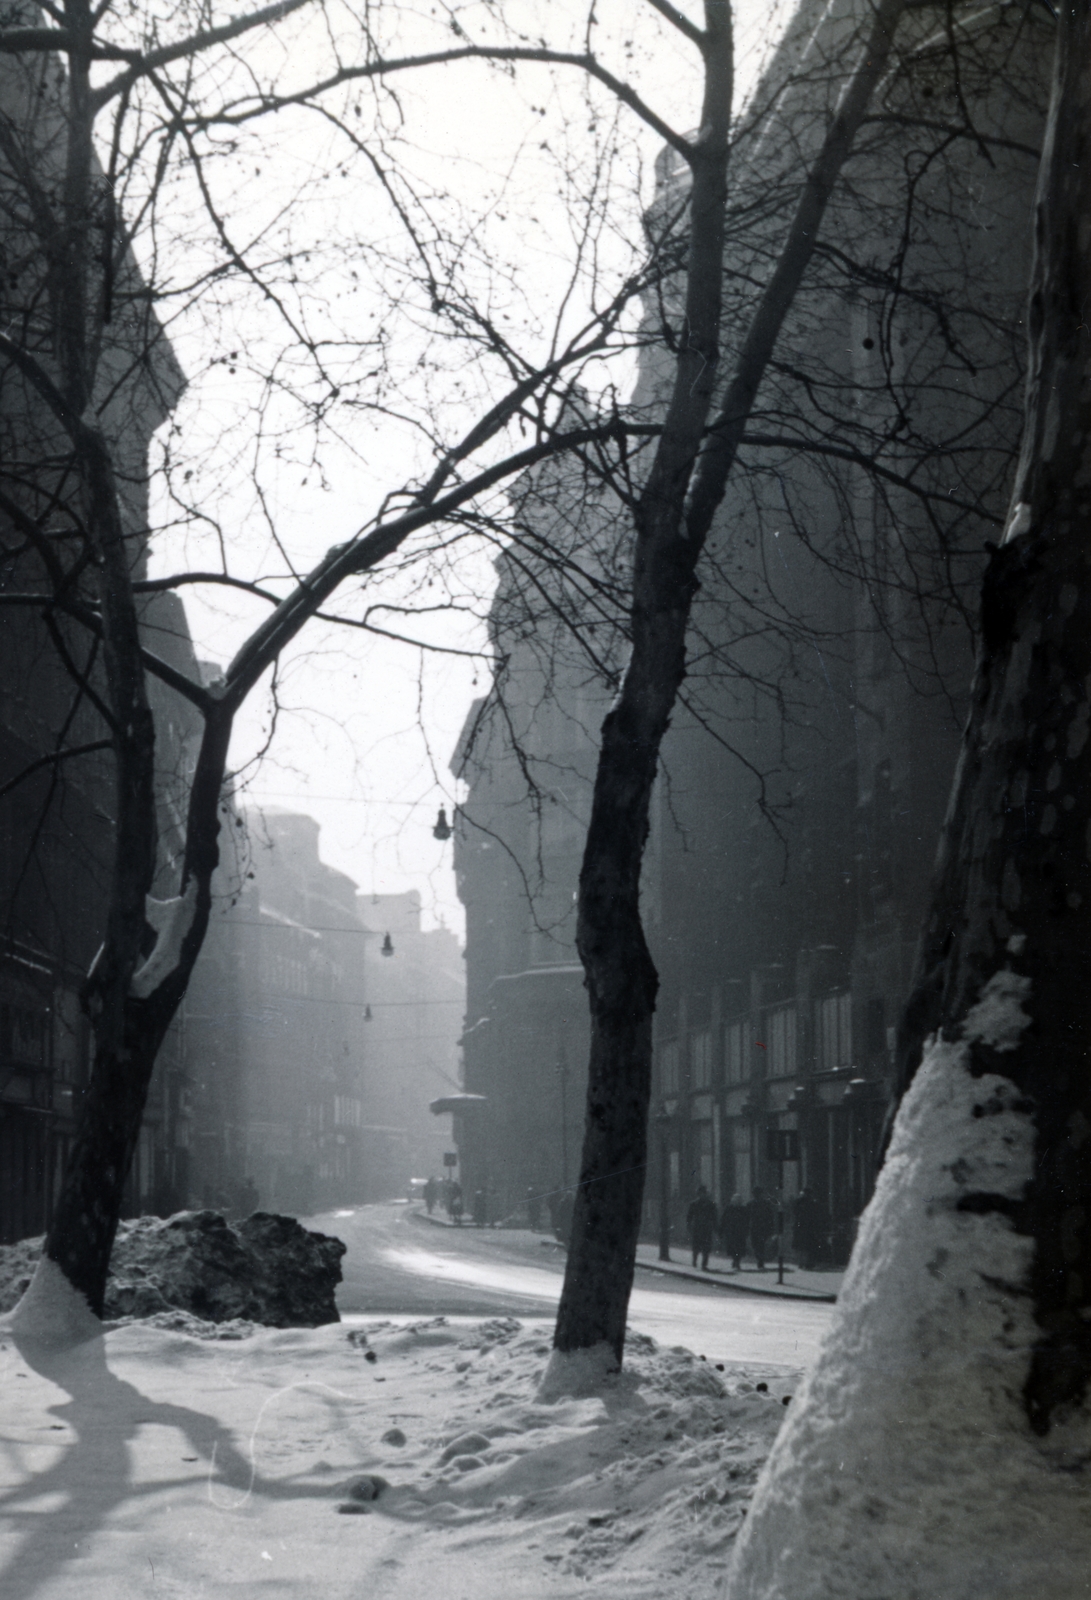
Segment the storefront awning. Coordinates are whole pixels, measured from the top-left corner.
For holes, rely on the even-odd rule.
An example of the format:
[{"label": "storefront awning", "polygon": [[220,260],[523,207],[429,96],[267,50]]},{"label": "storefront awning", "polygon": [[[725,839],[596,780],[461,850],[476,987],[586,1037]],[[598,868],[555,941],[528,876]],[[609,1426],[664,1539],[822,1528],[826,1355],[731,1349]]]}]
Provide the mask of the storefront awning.
[{"label": "storefront awning", "polygon": [[466,1093],[443,1096],[429,1103],[429,1110],[436,1115],[451,1112],[458,1114],[474,1110],[485,1105],[488,1098],[482,1095]]}]

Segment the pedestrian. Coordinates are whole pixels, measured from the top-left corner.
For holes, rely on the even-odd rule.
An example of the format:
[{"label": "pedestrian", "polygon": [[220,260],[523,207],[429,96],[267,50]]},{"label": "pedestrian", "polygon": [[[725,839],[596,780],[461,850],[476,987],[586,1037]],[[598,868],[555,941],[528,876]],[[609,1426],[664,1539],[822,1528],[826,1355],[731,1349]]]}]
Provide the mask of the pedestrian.
[{"label": "pedestrian", "polygon": [[260,1201],[259,1192],[252,1176],[247,1175],[240,1186],[238,1201],[240,1213],[245,1218],[257,1211]]},{"label": "pedestrian", "polygon": [[451,1181],[447,1207],[449,1215],[453,1223],[460,1226],[463,1212],[463,1202],[461,1185],[455,1181]]},{"label": "pedestrian", "polygon": [[541,1213],[541,1202],[540,1197],[535,1187],[532,1185],[527,1188],[526,1207],[529,1225],[532,1231],[538,1232]]},{"label": "pedestrian", "polygon": [[720,1237],[724,1253],[731,1258],[732,1269],[741,1271],[742,1257],[746,1246],[749,1220],[747,1205],[736,1191],[725,1205],[720,1221]]},{"label": "pedestrian", "polygon": [[771,1235],[775,1234],[777,1223],[776,1210],[761,1186],[755,1186],[748,1211],[748,1217],[750,1240],[758,1271],[765,1270],[766,1248]]},{"label": "pedestrian", "polygon": [[690,1237],[693,1266],[697,1266],[700,1255],[701,1270],[707,1271],[709,1259],[716,1229],[717,1217],[716,1207],[705,1185],[701,1185],[696,1196],[687,1211],[687,1225]]},{"label": "pedestrian", "polygon": [[475,1226],[484,1227],[486,1223],[487,1209],[486,1193],[483,1187],[474,1192],[473,1207],[473,1219]]},{"label": "pedestrian", "polygon": [[793,1204],[793,1247],[799,1267],[809,1271],[816,1264],[825,1241],[826,1227],[826,1212],[819,1197],[808,1187],[804,1187]]},{"label": "pedestrian", "polygon": [[431,1216],[436,1202],[438,1186],[435,1177],[430,1175],[425,1184],[423,1193],[428,1216]]}]

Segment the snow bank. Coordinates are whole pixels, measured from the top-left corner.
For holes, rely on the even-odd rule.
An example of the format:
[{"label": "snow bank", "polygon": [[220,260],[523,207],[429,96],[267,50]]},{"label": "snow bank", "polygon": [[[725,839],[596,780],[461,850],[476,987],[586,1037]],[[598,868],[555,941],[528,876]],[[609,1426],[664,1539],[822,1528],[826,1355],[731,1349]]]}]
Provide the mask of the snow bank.
[{"label": "snow bank", "polygon": [[58,1346],[71,1345],[102,1336],[102,1324],[92,1311],[85,1296],[74,1288],[57,1265],[47,1257],[39,1257],[28,1287],[16,1307],[0,1319],[0,1334],[6,1331],[23,1338]]},{"label": "snow bank", "polygon": [[[1087,1463],[1091,1450],[1091,1429],[1085,1408],[1040,1439],[1030,1433],[1020,1397],[1037,1331],[1025,1287],[1033,1247],[1000,1213],[958,1210],[960,1198],[973,1192],[1020,1198],[1032,1171],[1034,1130],[1011,1081],[999,1075],[971,1077],[968,1044],[932,1042],[899,1113],[891,1148],[867,1213],[823,1349],[770,1459],[734,1559],[728,1591],[731,1600],[1025,1600],[1032,1595],[1067,1600],[1089,1595]],[[1026,980],[998,973],[967,1020],[967,1034],[1011,1050],[1027,1020],[1020,1007]]]},{"label": "snow bank", "polygon": [[228,1342],[135,1322],[85,1344],[44,1357],[33,1343],[0,1335],[0,1388],[5,1396],[8,1449],[0,1459],[0,1494],[10,1515],[0,1529],[0,1593],[35,1600],[87,1600],[87,1596],[231,1594],[241,1600],[316,1593],[326,1600],[405,1600],[432,1593],[464,1600],[539,1600],[591,1594],[604,1600],[711,1600],[721,1593],[728,1555],[792,1389],[783,1377],[732,1366],[722,1372],[688,1353],[631,1333],[625,1362],[631,1381],[596,1394],[540,1402],[539,1389],[550,1355],[552,1328],[503,1318],[478,1324],[431,1321],[259,1332]]},{"label": "snow bank", "polygon": [[545,1403],[568,1396],[580,1396],[599,1393],[608,1383],[615,1382],[622,1377],[613,1349],[604,1341],[590,1348],[566,1352],[553,1348],[538,1390],[538,1400]]},{"label": "snow bank", "polygon": [[[104,1309],[107,1321],[178,1311],[216,1322],[247,1322],[275,1326],[317,1326],[338,1320],[334,1289],[341,1279],[342,1241],[303,1229],[295,1219],[259,1212],[234,1227],[213,1211],[181,1212],[166,1220],[150,1216],[120,1223],[112,1252]],[[28,1285],[41,1252],[41,1238],[0,1248],[0,1311],[12,1308]]]}]

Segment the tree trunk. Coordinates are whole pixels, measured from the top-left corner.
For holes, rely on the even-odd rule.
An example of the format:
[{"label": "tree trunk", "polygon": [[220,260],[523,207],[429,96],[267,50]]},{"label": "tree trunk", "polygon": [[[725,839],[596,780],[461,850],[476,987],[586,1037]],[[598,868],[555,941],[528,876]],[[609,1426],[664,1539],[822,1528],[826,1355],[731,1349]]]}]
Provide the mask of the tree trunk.
[{"label": "tree trunk", "polygon": [[882,0],[813,165],[801,177],[801,196],[778,259],[739,352],[718,413],[709,424],[717,378],[727,161],[733,66],[730,8],[706,4],[704,107],[691,163],[693,173],[683,341],[660,443],[635,514],[632,653],[617,703],[605,720],[580,881],[577,941],[588,988],[592,1032],[584,1144],[569,1254],[553,1344],[562,1355],[601,1346],[620,1365],[642,1212],[657,976],[645,941],[639,907],[639,883],[659,752],[685,671],[685,641],[699,558],[729,477],[755,396],[811,257],[829,198],[890,53],[906,0]]},{"label": "tree trunk", "polygon": [[[91,1078],[43,1253],[60,1268],[70,1285],[85,1297],[92,1312],[101,1317],[110,1257],[122,1206],[124,1187],[134,1156],[158,1051],[184,994],[206,932],[211,902],[211,879],[218,863],[219,803],[233,718],[231,707],[220,706],[207,719],[190,796],[186,849],[180,897],[152,910],[158,917],[156,946],[143,963],[121,975],[115,964],[109,974],[93,971],[88,985],[96,1042]],[[117,872],[124,875],[133,819],[126,834],[118,833]],[[120,1018],[106,1027],[105,1018]]]},{"label": "tree trunk", "polygon": [[982,642],[969,720],[941,846],[913,996],[902,1023],[903,1098],[874,1200],[865,1216],[830,1340],[767,1465],[732,1569],[731,1600],[898,1595],[961,1597],[1072,1596],[1086,1592],[1086,1463],[1091,1455],[1091,1087],[1087,987],[1091,939],[1091,344],[1086,315],[1091,268],[1091,2],[1061,7],[1053,90],[1035,210],[1035,261],[1030,300],[1030,357],[1024,441],[1005,541],[992,555],[982,591]]}]

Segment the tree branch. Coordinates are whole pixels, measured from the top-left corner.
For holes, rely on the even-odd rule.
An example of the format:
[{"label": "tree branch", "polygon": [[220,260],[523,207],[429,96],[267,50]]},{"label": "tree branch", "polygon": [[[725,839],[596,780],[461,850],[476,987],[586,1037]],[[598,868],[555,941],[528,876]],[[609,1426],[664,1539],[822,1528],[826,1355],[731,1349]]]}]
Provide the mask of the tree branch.
[{"label": "tree branch", "polygon": [[705,33],[668,0],[646,0],[650,5],[704,53],[707,43],[707,37]]},{"label": "tree branch", "polygon": [[[274,113],[289,105],[301,104],[345,83],[392,75],[399,72],[469,60],[492,62],[522,62],[575,67],[597,80],[688,161],[692,160],[694,148],[690,141],[675,131],[627,84],[615,76],[591,54],[555,51],[544,47],[470,46],[413,56],[377,60],[360,66],[340,68],[326,78],[288,96],[263,95],[252,108],[191,119],[194,126],[237,125],[256,117]],[[126,73],[99,90],[99,104],[121,89]]]},{"label": "tree branch", "polygon": [[18,774],[0,787],[0,799],[4,798],[18,786],[38,771],[54,767],[62,761],[113,748],[113,740],[103,739],[57,751],[39,758],[31,763]]}]

